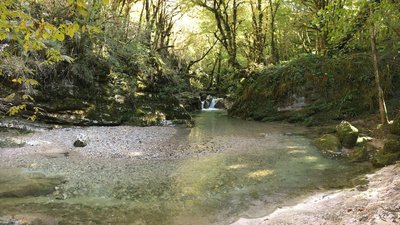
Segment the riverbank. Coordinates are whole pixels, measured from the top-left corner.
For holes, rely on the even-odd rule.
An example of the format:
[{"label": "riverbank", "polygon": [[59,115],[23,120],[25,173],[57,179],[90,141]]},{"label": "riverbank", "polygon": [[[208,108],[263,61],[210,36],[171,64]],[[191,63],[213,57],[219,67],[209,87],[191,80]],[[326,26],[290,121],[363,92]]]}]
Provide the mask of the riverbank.
[{"label": "riverbank", "polygon": [[324,192],[314,195],[295,205],[281,208],[264,217],[255,219],[251,219],[241,218],[232,225],[255,225],[284,224],[288,225],[295,224],[324,224],[328,225],[338,224],[355,225],[374,224],[391,225],[400,223],[400,164],[397,164],[383,168],[372,174],[366,176],[369,182],[368,184],[345,190]]},{"label": "riverbank", "polygon": [[[323,158],[304,135],[308,132],[307,128],[290,124],[274,123],[262,123],[231,118],[222,112],[207,112],[196,117],[196,127],[191,129],[180,127],[132,127],[128,126],[108,127],[51,127],[32,129],[36,132],[19,134],[11,133],[12,138],[23,146],[0,148],[0,169],[5,173],[17,173],[21,179],[35,182],[45,180],[47,184],[45,192],[35,193],[32,190],[5,194],[21,196],[16,198],[2,198],[0,202],[0,216],[13,216],[18,219],[27,215],[43,221],[50,216],[53,222],[40,224],[130,224],[134,223],[151,224],[228,224],[243,215],[255,218],[263,215],[304,196],[323,190],[341,189],[359,183],[358,175],[367,173],[371,169],[363,164],[357,164]],[[81,135],[85,136],[89,142],[82,148],[72,146],[74,142]],[[55,180],[47,183],[47,178]]]}]

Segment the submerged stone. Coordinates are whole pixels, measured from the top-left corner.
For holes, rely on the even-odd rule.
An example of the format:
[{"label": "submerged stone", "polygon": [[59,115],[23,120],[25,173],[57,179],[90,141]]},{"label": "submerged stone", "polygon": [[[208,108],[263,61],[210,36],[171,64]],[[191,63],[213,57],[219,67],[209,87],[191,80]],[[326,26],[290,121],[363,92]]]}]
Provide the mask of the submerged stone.
[{"label": "submerged stone", "polygon": [[337,136],[330,134],[326,134],[321,137],[314,140],[313,143],[318,149],[322,151],[322,153],[327,154],[327,155],[332,157],[340,155],[340,142]]},{"label": "submerged stone", "polygon": [[355,148],[351,150],[348,156],[351,161],[358,162],[367,161],[368,159],[368,153],[366,145],[362,145],[364,146],[359,146],[353,147]]},{"label": "submerged stone", "polygon": [[357,128],[353,126],[348,122],[346,121],[342,121],[336,128],[336,129],[341,145],[347,148],[352,148],[356,145],[359,134],[359,132]]},{"label": "submerged stone", "polygon": [[5,197],[15,197],[36,196],[45,195],[49,194],[53,192],[55,187],[66,181],[61,177],[47,177],[40,173],[25,173],[20,170],[14,169],[0,169],[0,198]]}]

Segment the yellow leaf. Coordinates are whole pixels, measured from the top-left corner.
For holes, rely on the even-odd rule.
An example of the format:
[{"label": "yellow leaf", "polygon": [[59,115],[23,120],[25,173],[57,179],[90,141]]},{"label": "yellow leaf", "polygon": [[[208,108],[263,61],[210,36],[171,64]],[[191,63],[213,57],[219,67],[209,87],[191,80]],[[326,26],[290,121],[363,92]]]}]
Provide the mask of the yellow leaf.
[{"label": "yellow leaf", "polygon": [[44,39],[49,39],[50,38],[50,34],[49,34],[46,32],[44,32],[42,36]]},{"label": "yellow leaf", "polygon": [[59,31],[56,31],[54,35],[54,38],[57,40],[62,42],[62,40],[63,42],[65,38],[64,34]]},{"label": "yellow leaf", "polygon": [[78,12],[81,16],[85,17],[88,16],[88,12],[83,8],[78,8]]},{"label": "yellow leaf", "polygon": [[0,33],[0,41],[5,40],[6,39],[8,35],[5,33]]},{"label": "yellow leaf", "polygon": [[82,8],[86,8],[86,2],[85,4],[84,0],[77,0],[77,6]]}]

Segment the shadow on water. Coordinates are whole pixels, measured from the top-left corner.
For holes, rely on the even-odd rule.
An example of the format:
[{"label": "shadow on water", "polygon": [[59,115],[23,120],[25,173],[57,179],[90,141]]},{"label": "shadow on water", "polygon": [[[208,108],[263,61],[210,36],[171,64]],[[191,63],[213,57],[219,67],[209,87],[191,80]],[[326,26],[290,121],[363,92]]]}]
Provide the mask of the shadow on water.
[{"label": "shadow on water", "polygon": [[[255,217],[262,216],[294,199],[319,190],[348,187],[354,184],[356,176],[370,171],[369,165],[355,164],[323,158],[310,143],[308,139],[298,134],[305,132],[304,128],[279,123],[261,123],[230,118],[222,111],[202,112],[196,118],[196,127],[192,129],[187,137],[179,137],[191,144],[192,148],[203,148],[212,152],[208,154],[194,156],[186,159],[158,161],[134,165],[128,162],[119,173],[118,183],[104,185],[98,184],[87,187],[100,190],[63,200],[56,200],[53,196],[16,198],[4,198],[0,200],[0,215],[17,215],[14,217],[32,217],[53,224],[221,224],[227,224],[240,216]],[[109,176],[116,176],[111,169]]]}]

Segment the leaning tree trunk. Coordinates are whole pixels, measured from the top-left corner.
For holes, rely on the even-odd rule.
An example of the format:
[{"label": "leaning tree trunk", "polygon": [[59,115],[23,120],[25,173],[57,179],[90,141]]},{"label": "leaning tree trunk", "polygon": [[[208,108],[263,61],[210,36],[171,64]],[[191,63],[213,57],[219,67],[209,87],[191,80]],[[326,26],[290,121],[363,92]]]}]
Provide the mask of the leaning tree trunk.
[{"label": "leaning tree trunk", "polygon": [[[375,78],[376,87],[378,91],[379,110],[380,114],[381,123],[383,124],[387,124],[388,122],[388,118],[387,111],[385,103],[383,90],[381,86],[380,79],[378,64],[377,56],[376,37],[376,33],[375,28],[374,21],[371,21],[371,30],[370,34],[371,50],[371,55],[374,72]],[[373,15],[372,8],[371,10],[371,15]]]}]

